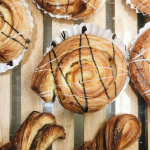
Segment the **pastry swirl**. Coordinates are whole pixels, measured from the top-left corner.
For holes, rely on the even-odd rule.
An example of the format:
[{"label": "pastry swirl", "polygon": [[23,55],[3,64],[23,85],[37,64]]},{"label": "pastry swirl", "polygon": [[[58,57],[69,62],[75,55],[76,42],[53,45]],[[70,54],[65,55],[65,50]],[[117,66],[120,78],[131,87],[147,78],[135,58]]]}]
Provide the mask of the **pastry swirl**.
[{"label": "pastry swirl", "polygon": [[150,1],[148,0],[131,0],[131,1],[137,9],[146,14],[150,13]]},{"label": "pastry swirl", "polygon": [[7,63],[13,60],[19,56],[26,47],[26,43],[28,42],[28,38],[30,29],[30,22],[28,14],[21,0],[1,0],[0,3],[0,62],[4,62]]},{"label": "pastry swirl", "polygon": [[52,0],[54,1],[50,0],[35,0],[36,3],[42,8],[48,12],[49,12],[56,15],[71,15],[73,19],[74,18],[80,18],[89,16],[95,13],[96,11],[102,3],[102,0],[89,0],[91,1],[87,0],[64,0],[60,1]]},{"label": "pastry swirl", "polygon": [[56,46],[54,41],[52,44],[55,47],[48,53],[47,53],[43,60],[36,69],[32,79],[31,88],[38,94],[47,102],[53,98],[54,93],[55,93],[63,107],[73,112],[82,114],[86,112],[93,112],[103,108],[115,98],[119,94],[123,87],[125,83],[127,75],[127,67],[125,58],[120,49],[112,43],[107,40],[94,35],[81,34],[69,38],[65,40]]},{"label": "pastry swirl", "polygon": [[122,114],[124,115],[119,115],[112,118],[108,120],[106,124],[102,127],[98,135],[98,138],[93,141],[87,142],[86,142],[77,150],[121,150],[127,148],[137,141],[141,134],[141,123],[138,118],[133,115],[129,114]]},{"label": "pastry swirl", "polygon": [[59,126],[60,125],[55,125],[56,123],[55,117],[51,114],[48,113],[32,112],[29,116],[21,126],[15,136],[12,142],[7,143],[0,148],[0,150],[6,149],[4,150],[46,150],[57,138],[61,138],[65,139],[65,137],[66,135],[64,130],[63,127]]},{"label": "pastry swirl", "polygon": [[139,37],[135,43],[135,44],[131,52],[130,59],[130,71],[132,79],[133,82],[136,88],[143,97],[144,98],[146,102],[150,103],[150,75],[149,71],[150,61],[150,49],[149,51],[150,43],[150,38],[149,33],[150,35],[150,29],[148,29]]}]

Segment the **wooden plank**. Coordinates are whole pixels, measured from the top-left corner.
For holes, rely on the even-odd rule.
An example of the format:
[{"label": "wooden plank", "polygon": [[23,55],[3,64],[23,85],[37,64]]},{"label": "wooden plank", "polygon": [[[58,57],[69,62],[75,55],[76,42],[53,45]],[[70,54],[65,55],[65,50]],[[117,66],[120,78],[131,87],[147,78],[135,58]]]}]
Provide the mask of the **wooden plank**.
[{"label": "wooden plank", "polygon": [[[127,47],[127,49],[130,48],[131,44],[130,42],[132,42],[135,38],[136,33],[137,35],[137,16],[136,11],[131,9],[129,5],[127,7],[126,2],[126,1],[115,0],[115,32],[117,35],[117,37],[119,37]],[[138,116],[138,98],[137,91],[134,87],[133,83],[131,81],[130,83],[122,94],[120,98],[116,102],[116,115],[126,113],[130,113],[136,115],[134,116]],[[138,150],[138,140],[137,142],[127,149],[128,150]]]},{"label": "wooden plank", "polygon": [[[105,124],[106,120],[106,108],[103,109],[97,112],[93,113],[85,114],[84,121],[84,141],[88,141],[93,140],[97,137],[97,133],[98,134],[101,127]],[[85,19],[84,20],[85,23],[90,23],[91,21],[91,23],[100,27],[106,27],[106,3],[97,13],[90,17]]]},{"label": "wooden plank", "polygon": [[[65,130],[66,134],[66,136],[65,140],[57,140],[53,143],[52,148],[54,150],[74,150],[74,114],[63,108],[61,106],[58,101],[59,100],[55,100],[54,104],[53,105],[53,113],[56,118],[56,120],[57,124],[63,126]],[[53,41],[58,34],[59,36],[63,29],[66,29],[71,26],[74,26],[74,21],[72,20],[59,19],[53,18],[52,21],[52,37]]]},{"label": "wooden plank", "polygon": [[11,128],[10,130],[11,122],[11,92],[12,94],[11,90],[12,83],[11,78],[12,80],[12,72],[13,71],[9,70],[5,73],[0,74],[0,84],[1,82],[0,91],[0,117],[1,121],[0,122],[0,146],[8,142],[9,142],[10,138],[10,132]]},{"label": "wooden plank", "polygon": [[26,0],[26,1],[29,5],[29,9],[32,10],[32,15],[34,19],[34,23],[35,27],[34,27],[31,41],[27,53],[26,51],[23,60],[22,58],[21,69],[21,121],[23,122],[29,114],[33,111],[43,111],[42,100],[39,96],[32,91],[30,87],[31,83],[32,76],[35,69],[42,60],[43,58],[43,16],[41,12],[37,9],[35,4],[33,4],[31,0]]}]

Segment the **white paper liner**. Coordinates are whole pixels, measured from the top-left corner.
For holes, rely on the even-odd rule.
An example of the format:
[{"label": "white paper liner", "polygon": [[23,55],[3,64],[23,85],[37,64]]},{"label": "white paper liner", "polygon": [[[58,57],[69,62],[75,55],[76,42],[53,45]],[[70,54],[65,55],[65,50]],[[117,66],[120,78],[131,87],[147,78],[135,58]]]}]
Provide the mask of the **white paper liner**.
[{"label": "white paper liner", "polygon": [[143,13],[142,11],[138,10],[138,8],[134,6],[134,4],[130,1],[132,0],[126,0],[126,4],[130,4],[131,9],[135,9],[136,11],[136,13],[141,13],[145,16],[146,15],[150,15],[149,13],[147,14]]},{"label": "white paper liner", "polygon": [[[22,52],[22,54],[18,57],[16,59],[12,60],[13,64],[13,66],[7,65],[7,63],[0,63],[0,73],[3,73],[10,69],[12,69],[16,66],[19,65],[20,62],[24,56],[24,52],[28,50],[26,49],[25,48]],[[33,27],[34,27],[33,20],[34,20],[31,14],[31,12],[28,7],[28,4],[24,1],[26,0],[20,0],[24,3],[23,4],[25,7],[29,16],[30,22],[30,34],[28,38],[30,40]],[[28,44],[26,44],[26,47],[28,47]]]},{"label": "white paper liner", "polygon": [[[40,9],[44,11],[45,14],[49,14],[51,17],[55,17],[59,19],[61,18],[70,19],[76,20],[80,19],[84,19],[82,18],[75,18],[73,19],[71,15],[56,15],[46,11],[46,10],[40,7],[35,1],[36,0],[33,0],[33,3],[36,4],[37,7],[40,11]],[[96,11],[95,13],[103,6],[106,1],[107,0],[102,0],[102,3]]]},{"label": "white paper liner", "polygon": [[[128,51],[126,51],[126,47],[125,46],[120,39],[116,37],[113,40],[112,37],[114,34],[115,33],[112,33],[110,29],[108,30],[104,29],[106,28],[101,28],[95,25],[90,24],[92,23],[84,24],[86,23],[80,23],[82,24],[78,25],[77,24],[73,27],[68,28],[66,32],[65,30],[65,35],[66,35],[65,39],[69,38],[76,35],[83,34],[81,33],[82,31],[82,27],[85,26],[87,27],[87,29],[85,33],[86,34],[95,35],[106,39],[109,40],[109,41],[114,43],[122,52],[123,53],[126,60],[128,59],[129,55]],[[122,93],[126,88],[130,80],[130,78],[128,73],[127,71],[127,76],[126,81],[124,85],[124,86],[121,91],[118,95],[113,101],[117,100]],[[55,39],[55,43],[58,44],[62,42],[64,40],[61,35],[57,35]],[[46,49],[46,54],[45,52],[44,56],[52,50],[53,46],[51,46]],[[127,63],[127,67],[129,65],[128,61]]]}]

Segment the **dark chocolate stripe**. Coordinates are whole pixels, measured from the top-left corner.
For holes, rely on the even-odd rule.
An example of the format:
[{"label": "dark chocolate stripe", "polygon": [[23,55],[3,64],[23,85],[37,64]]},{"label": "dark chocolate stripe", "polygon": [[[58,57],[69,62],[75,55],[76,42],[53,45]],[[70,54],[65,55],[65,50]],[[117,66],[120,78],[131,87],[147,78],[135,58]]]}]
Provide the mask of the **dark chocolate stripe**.
[{"label": "dark chocolate stripe", "polygon": [[50,62],[51,72],[53,76],[56,87],[58,93],[59,99],[62,105],[63,106],[60,95],[59,96],[59,92],[57,88],[57,84],[55,79],[52,66],[51,57],[50,51],[49,53]]},{"label": "dark chocolate stripe", "polygon": [[86,107],[85,110],[86,108],[88,112],[88,105],[86,92],[85,87],[83,76],[82,64],[81,59],[81,45],[82,35],[80,33],[80,42],[79,55],[79,59],[81,71],[82,79],[83,87],[85,98],[86,103]]},{"label": "dark chocolate stripe", "polygon": [[116,81],[114,81],[115,89],[115,95],[116,97],[117,93]]},{"label": "dark chocolate stripe", "polygon": [[114,44],[112,42],[113,52],[113,59],[115,62],[115,51]]},{"label": "dark chocolate stripe", "polygon": [[[81,10],[80,10],[78,14],[80,14],[84,8],[87,4],[88,2],[89,4],[90,0],[84,4]],[[92,9],[93,9],[93,8],[92,7]]]},{"label": "dark chocolate stripe", "polygon": [[6,21],[2,15],[0,15],[0,17],[13,29],[16,33],[17,31],[17,34],[23,38],[24,39],[25,39],[22,34],[19,33],[16,29],[11,26],[11,24],[8,24],[10,23]]},{"label": "dark chocolate stripe", "polygon": [[[135,62],[133,60],[133,62],[135,65],[137,69],[137,70],[140,74],[143,79],[150,89],[150,86],[145,79],[139,70]],[[130,57],[132,60],[131,56]]]},{"label": "dark chocolate stripe", "polygon": [[92,58],[96,68],[97,68],[97,70],[101,84],[102,84],[106,95],[109,100],[110,98],[108,94],[105,86],[101,78],[101,76],[99,72],[98,68],[93,55],[92,48],[91,48],[89,40],[86,34],[84,35],[86,36],[88,43],[91,54]]},{"label": "dark chocolate stripe", "polygon": [[58,66],[59,69],[61,73],[69,88],[71,92],[71,93],[78,104],[82,110],[86,113],[87,111],[88,110],[84,109],[78,101],[70,87],[70,86],[66,80],[64,75],[63,74],[63,73],[59,64],[58,59],[53,49],[52,50],[52,51],[57,62]]},{"label": "dark chocolate stripe", "polygon": [[24,45],[14,38],[9,36],[2,32],[1,31],[2,34],[11,39],[17,42],[24,47]]},{"label": "dark chocolate stripe", "polygon": [[[144,61],[147,61],[150,65],[150,62],[146,59],[143,55],[139,55],[141,56],[145,59],[147,60]],[[134,51],[130,51],[138,54],[139,54],[141,53]]]},{"label": "dark chocolate stripe", "polygon": [[68,10],[69,2],[71,0],[68,0],[68,2],[66,12],[67,14]]},{"label": "dark chocolate stripe", "polygon": [[7,61],[1,54],[0,56],[1,58]]},{"label": "dark chocolate stripe", "polygon": [[43,0],[42,1],[42,9],[43,7]]}]

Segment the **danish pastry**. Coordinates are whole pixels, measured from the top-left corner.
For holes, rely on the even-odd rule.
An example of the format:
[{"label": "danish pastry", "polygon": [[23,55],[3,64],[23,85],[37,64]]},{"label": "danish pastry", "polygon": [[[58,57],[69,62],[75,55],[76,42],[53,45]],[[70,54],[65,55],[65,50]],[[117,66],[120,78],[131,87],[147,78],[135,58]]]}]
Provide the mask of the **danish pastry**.
[{"label": "danish pastry", "polygon": [[131,4],[132,2],[136,8],[142,12],[146,14],[150,13],[150,1],[148,0],[131,0]]},{"label": "danish pastry", "polygon": [[123,115],[119,115],[112,118],[108,120],[106,124],[102,127],[98,135],[98,138],[93,141],[87,142],[84,143],[78,150],[117,150],[121,150],[126,148],[130,146],[140,137],[141,133],[141,123],[138,118],[133,115],[129,114],[125,114]]},{"label": "danish pastry", "polygon": [[46,150],[53,142],[55,140],[58,138],[62,138],[65,139],[65,133],[63,127],[56,125],[56,121],[54,116],[48,113],[32,112],[29,116],[21,126],[15,136],[12,142],[10,142],[2,146],[0,149],[1,150],[5,149],[6,150],[28,150]]},{"label": "danish pastry", "polygon": [[135,43],[131,52],[130,59],[130,71],[132,79],[133,82],[136,88],[143,97],[144,98],[146,102],[150,103],[150,72],[150,67],[149,69],[150,63],[150,49],[149,51],[150,43],[150,38],[149,33],[150,35],[150,29],[148,29],[141,35],[140,36]]},{"label": "danish pastry", "polygon": [[55,15],[71,15],[73,19],[74,18],[80,18],[89,16],[95,13],[96,11],[102,3],[102,0],[89,0],[91,1],[85,0],[65,0],[59,1],[55,0],[51,1],[53,0],[35,0],[36,3],[42,8],[48,12],[49,12]]},{"label": "danish pastry", "polygon": [[1,0],[0,3],[0,62],[7,63],[11,62],[13,60],[19,56],[26,47],[26,43],[28,42],[29,33],[30,29],[30,22],[28,14],[26,9],[21,0]]},{"label": "danish pastry", "polygon": [[[88,112],[94,112],[105,107],[109,103],[116,98],[122,89],[125,83],[127,75],[127,67],[126,60],[123,54],[119,48],[112,43],[107,40],[94,35],[81,34],[79,35],[73,36],[65,40],[58,45],[54,42],[52,42],[53,48],[44,58],[35,71],[32,79],[31,88],[38,94],[47,102],[51,101],[55,92],[59,101],[63,107],[73,112],[82,114]],[[87,27],[84,26],[82,30]]]}]

